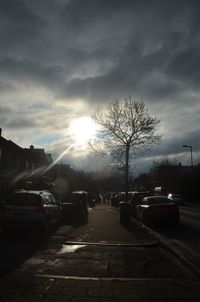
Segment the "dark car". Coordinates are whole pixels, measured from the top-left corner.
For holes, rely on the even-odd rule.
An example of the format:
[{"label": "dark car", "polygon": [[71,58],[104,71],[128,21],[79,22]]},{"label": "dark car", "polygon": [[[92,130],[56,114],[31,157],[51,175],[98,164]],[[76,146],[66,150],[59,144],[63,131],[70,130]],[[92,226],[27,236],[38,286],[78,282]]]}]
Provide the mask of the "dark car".
[{"label": "dark car", "polygon": [[63,213],[63,217],[64,221],[69,219],[75,221],[81,222],[85,220],[87,218],[88,212],[88,193],[85,191],[74,191],[67,197],[66,201],[61,203]]},{"label": "dark car", "polygon": [[115,192],[111,193],[110,201],[112,206],[114,207],[118,207],[119,206],[118,195],[119,197],[119,192]]},{"label": "dark car", "polygon": [[121,202],[125,201],[125,192],[117,192],[113,194],[112,194],[110,199],[111,203],[111,205],[118,208],[119,207]]},{"label": "dark car", "polygon": [[178,224],[179,220],[179,211],[178,206],[174,203],[168,198],[164,196],[148,196],[150,197],[145,197],[142,201],[140,205],[137,206],[137,212],[138,218],[144,222],[146,224],[161,224],[174,225]]},{"label": "dark car", "polygon": [[3,230],[22,228],[26,229],[29,228],[40,229],[43,231],[48,232],[53,224],[60,222],[61,218],[61,208],[59,202],[55,199],[54,195],[47,191],[42,190],[42,191],[33,190],[29,191],[25,190],[20,190],[9,194],[6,199],[0,210],[0,225]]},{"label": "dark car", "polygon": [[137,215],[137,206],[141,204],[142,200],[146,197],[150,196],[150,192],[148,191],[135,191],[133,192],[129,192],[129,198],[131,211],[131,215],[136,218],[138,218]]},{"label": "dark car", "polygon": [[168,197],[170,200],[178,205],[184,205],[184,201],[179,194],[171,193],[170,194],[169,192]]},{"label": "dark car", "polygon": [[89,207],[95,207],[96,203],[96,194],[92,192],[89,192],[88,195],[88,203]]}]

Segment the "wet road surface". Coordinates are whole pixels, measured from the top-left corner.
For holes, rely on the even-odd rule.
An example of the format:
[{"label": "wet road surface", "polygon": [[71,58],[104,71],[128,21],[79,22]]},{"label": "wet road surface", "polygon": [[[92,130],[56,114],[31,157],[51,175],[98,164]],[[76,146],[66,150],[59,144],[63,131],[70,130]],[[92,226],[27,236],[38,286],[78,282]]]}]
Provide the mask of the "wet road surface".
[{"label": "wet road surface", "polygon": [[176,226],[178,227],[172,228],[161,226],[153,227],[152,229],[154,230],[163,236],[164,236],[173,243],[177,245],[180,249],[184,250],[188,253],[193,257],[199,258],[198,263],[200,260],[200,239],[199,241],[200,235],[200,210],[193,208],[181,207],[179,208],[180,212],[180,220],[179,225]]},{"label": "wet road surface", "polygon": [[89,214],[88,223],[74,227],[69,232],[70,228],[67,224],[62,226],[46,241],[41,243],[36,252],[32,250],[33,254],[16,270],[19,274],[28,275],[32,274],[47,275],[76,276],[87,277],[139,278],[157,278],[188,279],[187,274],[174,261],[174,260],[161,249],[158,241],[142,227],[133,223],[128,227],[121,225],[119,221],[119,210],[109,206],[102,205],[91,209]]}]

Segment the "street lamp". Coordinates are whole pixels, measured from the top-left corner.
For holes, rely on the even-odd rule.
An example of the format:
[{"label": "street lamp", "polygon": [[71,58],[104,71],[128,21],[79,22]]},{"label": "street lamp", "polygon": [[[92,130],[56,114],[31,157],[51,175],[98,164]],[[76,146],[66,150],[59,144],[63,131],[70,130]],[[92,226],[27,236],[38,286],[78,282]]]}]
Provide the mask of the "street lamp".
[{"label": "street lamp", "polygon": [[193,159],[192,146],[190,145],[182,145],[182,147],[189,148],[190,148],[191,158],[191,167],[193,170]]}]

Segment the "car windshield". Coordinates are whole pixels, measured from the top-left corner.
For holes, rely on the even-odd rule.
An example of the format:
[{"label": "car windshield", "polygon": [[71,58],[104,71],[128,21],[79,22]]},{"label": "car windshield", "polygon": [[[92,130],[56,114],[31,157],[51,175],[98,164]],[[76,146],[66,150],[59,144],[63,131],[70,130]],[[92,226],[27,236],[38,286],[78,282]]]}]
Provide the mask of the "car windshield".
[{"label": "car windshield", "polygon": [[86,201],[86,195],[85,194],[73,193],[72,192],[70,199],[71,202],[73,203],[77,203],[81,201]]},{"label": "car windshield", "polygon": [[139,202],[143,200],[143,198],[147,197],[148,195],[149,197],[149,192],[137,192],[139,193],[135,193],[132,197],[132,201],[137,202]]},{"label": "car windshield", "polygon": [[169,199],[164,197],[159,197],[161,198],[149,198],[145,200],[144,201],[145,205],[146,203],[150,205],[155,204],[160,204],[169,203],[170,201]]},{"label": "car windshield", "polygon": [[12,193],[14,194],[10,194],[7,199],[6,202],[7,205],[24,206],[30,206],[28,207],[37,206],[40,204],[41,200],[40,196],[35,194],[25,193]]}]

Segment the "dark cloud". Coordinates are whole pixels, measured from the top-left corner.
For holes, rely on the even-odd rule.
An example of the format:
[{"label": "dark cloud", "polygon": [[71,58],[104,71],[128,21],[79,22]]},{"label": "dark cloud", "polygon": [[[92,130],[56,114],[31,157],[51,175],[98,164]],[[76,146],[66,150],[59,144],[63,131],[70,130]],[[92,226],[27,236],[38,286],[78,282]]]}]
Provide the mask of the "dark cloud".
[{"label": "dark cloud", "polygon": [[[92,104],[107,103],[115,98],[130,95],[139,96],[159,114],[165,119],[165,130],[167,134],[160,148],[153,148],[154,155],[161,155],[173,154],[181,152],[176,145],[181,145],[182,140],[186,143],[195,144],[200,148],[197,142],[198,134],[198,117],[199,111],[198,102],[199,98],[200,64],[200,2],[195,0],[173,0],[168,1],[152,0],[45,0],[39,1],[25,0],[0,0],[0,104],[1,108],[0,115],[2,125],[11,129],[26,129],[44,127],[45,122],[49,122],[50,118],[45,118],[42,123],[38,122],[37,117],[41,117],[41,103],[46,98],[43,110],[47,116],[46,105],[55,104],[59,101],[65,106],[69,105],[68,124],[71,116],[76,115],[69,110],[78,111],[78,106],[70,106],[71,102],[78,105],[77,100]],[[18,119],[14,116],[24,102],[30,108],[30,112],[34,112],[35,122],[18,114]],[[181,129],[187,119],[188,130],[184,135],[180,134],[178,140],[175,136]],[[15,109],[11,112],[5,104],[12,104]],[[59,129],[56,116],[52,124]],[[169,141],[169,131],[173,137]],[[40,105],[34,107],[35,102]]]},{"label": "dark cloud", "polygon": [[21,43],[26,44],[26,43],[39,35],[43,22],[40,18],[28,9],[24,1],[20,0],[0,0],[0,31],[1,47],[1,51],[6,49],[6,47],[8,52],[11,47],[15,47]]},{"label": "dark cloud", "polygon": [[[189,145],[193,146],[193,151],[195,152],[200,149],[200,134],[199,130],[195,130],[193,131],[189,131],[185,133],[181,134],[180,132],[179,136],[166,139],[162,142],[162,140],[159,145],[154,146],[150,154],[150,156],[163,156],[161,157],[166,158],[169,156],[176,158],[176,154],[187,152],[187,149],[182,147],[182,145]],[[188,151],[189,153],[189,148]]]},{"label": "dark cloud", "polygon": [[[111,94],[118,95],[134,93],[156,99],[174,96],[180,91],[180,83],[187,80],[198,82],[199,74],[198,36],[199,4],[195,1],[170,1],[166,2],[156,1],[102,1],[88,0],[82,1],[78,0],[68,1],[41,1],[41,4],[33,4],[29,1],[1,1],[1,14],[8,24],[4,26],[3,37],[4,44],[11,55],[3,59],[11,69],[11,59],[13,59],[13,74],[17,73],[26,79],[27,75],[39,80],[45,85],[59,89],[61,95],[69,94],[70,96],[97,99],[110,98]],[[11,39],[16,39],[12,46]],[[17,32],[10,33],[9,29]]]},{"label": "dark cloud", "polygon": [[7,128],[16,129],[14,130],[19,129],[31,129],[36,126],[36,122],[27,118],[24,117],[23,119],[22,117],[18,119],[17,118],[12,120],[12,121],[6,123],[6,126]]},{"label": "dark cloud", "polygon": [[53,89],[59,88],[61,81],[60,75],[61,67],[59,66],[51,66],[51,64],[48,66],[41,66],[40,64],[25,60],[17,60],[12,58],[6,57],[2,60],[0,60],[0,76],[7,78],[7,82],[24,83],[29,83],[29,87],[36,85],[41,86],[48,87],[49,89]]},{"label": "dark cloud", "polygon": [[[141,1],[125,2],[123,8],[119,5],[113,5],[112,13],[109,17],[110,6],[105,10],[106,3],[102,3],[97,11],[94,9],[96,1],[90,8],[77,25],[80,26],[79,34],[86,31],[86,42],[88,29],[90,37],[90,27],[93,23],[97,24],[103,17],[106,24],[110,41],[104,45],[104,51],[101,52],[108,54],[103,56],[114,63],[109,70],[100,75],[74,79],[65,86],[70,95],[75,96],[85,95],[102,99],[113,94],[124,95],[133,92],[155,100],[163,98],[177,96],[182,89],[181,84],[185,86],[184,79],[184,75],[189,79],[190,69],[198,81],[199,61],[198,51],[193,51],[191,42],[195,43],[195,35],[191,41],[193,27],[195,22],[193,18],[197,3],[193,2],[194,6],[190,5],[188,1],[181,1],[169,2],[164,4],[159,1],[151,1],[151,6],[147,2]],[[101,63],[101,57],[95,48],[92,52],[88,50],[87,59],[96,60]],[[67,12],[68,16],[71,10],[81,14],[81,5],[78,10],[78,1],[72,1],[66,8],[72,7]],[[122,19],[126,25],[124,29],[124,33],[120,34],[120,28]],[[103,34],[101,48],[106,39],[106,35]],[[121,12],[119,23],[116,16],[117,12]],[[100,25],[100,37],[104,28],[104,26]],[[67,18],[69,23],[72,25],[72,20]],[[187,46],[187,53],[182,49]],[[116,29],[118,32],[118,39],[116,39]],[[190,63],[190,55],[194,57]],[[113,48],[108,46],[113,42]],[[90,0],[85,6],[90,5]],[[99,19],[94,17],[98,14]],[[191,45],[187,44],[190,39]],[[127,27],[132,24],[132,28]],[[128,12],[127,8],[132,9]],[[92,15],[90,19],[88,15]],[[81,63],[79,59],[77,63]],[[179,75],[179,67],[181,75]],[[88,25],[87,29],[84,28]]]},{"label": "dark cloud", "polygon": [[36,24],[38,20],[34,14],[29,10],[28,9],[24,1],[20,0],[1,0],[0,5],[0,13],[2,17],[3,18],[8,20],[16,24],[31,24],[36,25]]},{"label": "dark cloud", "polygon": [[7,121],[7,117],[12,113],[12,110],[9,108],[5,106],[1,106],[0,104],[0,128],[2,128],[5,124],[6,126]]},{"label": "dark cloud", "polygon": [[166,71],[167,72],[168,72],[170,76],[190,86],[194,89],[199,90],[200,74],[200,60],[199,49],[200,43],[199,41],[199,45],[191,46],[182,49],[175,54],[171,60]]}]

